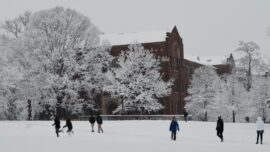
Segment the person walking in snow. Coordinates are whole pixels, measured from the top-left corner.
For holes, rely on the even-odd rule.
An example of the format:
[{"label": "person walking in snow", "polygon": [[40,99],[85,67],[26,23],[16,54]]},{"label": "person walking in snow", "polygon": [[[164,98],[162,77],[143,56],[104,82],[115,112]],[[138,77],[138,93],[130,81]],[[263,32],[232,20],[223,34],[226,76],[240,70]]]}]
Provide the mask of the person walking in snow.
[{"label": "person walking in snow", "polygon": [[98,133],[102,132],[103,134],[103,130],[101,124],[102,126],[103,122],[101,115],[100,117],[100,114],[97,114],[96,120],[98,125]]},{"label": "person walking in snow", "polygon": [[57,137],[59,137],[59,133],[63,131],[59,129],[61,128],[60,121],[57,115],[54,115],[54,122],[53,126],[55,126],[55,129]]},{"label": "person walking in snow", "polygon": [[188,119],[188,113],[185,109],[184,112],[184,119],[186,123]]},{"label": "person walking in snow", "polygon": [[217,130],[217,135],[221,140],[222,143],[224,139],[223,137],[224,125],[223,118],[222,120],[221,116],[219,116],[217,121],[216,132]]},{"label": "person walking in snow", "polygon": [[70,136],[72,132],[73,134],[72,128],[73,130],[73,126],[71,121],[70,118],[67,118],[66,121],[65,127],[64,125],[63,128],[67,127],[68,128],[67,132]]},{"label": "person walking in snow", "polygon": [[256,122],[257,134],[257,139],[256,144],[260,143],[259,142],[259,136],[260,138],[261,143],[260,141],[261,145],[263,143],[263,139],[264,127],[264,122],[263,122],[261,117],[258,117]]},{"label": "person walking in snow", "polygon": [[176,132],[179,131],[179,127],[178,122],[177,122],[175,117],[173,117],[171,123],[170,124],[170,128],[169,129],[171,132],[171,138],[172,140],[176,140]]},{"label": "person walking in snow", "polygon": [[90,125],[91,123],[92,132],[94,132],[94,125],[95,121],[96,121],[94,116],[93,115],[92,113],[89,119]]}]

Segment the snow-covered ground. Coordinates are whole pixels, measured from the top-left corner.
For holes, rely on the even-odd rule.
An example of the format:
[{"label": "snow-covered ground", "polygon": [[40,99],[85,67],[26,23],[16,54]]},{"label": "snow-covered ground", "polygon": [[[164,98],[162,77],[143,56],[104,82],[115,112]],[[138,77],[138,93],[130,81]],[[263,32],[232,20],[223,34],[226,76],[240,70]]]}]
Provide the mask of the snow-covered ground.
[{"label": "snow-covered ground", "polygon": [[[80,152],[88,151],[99,152],[177,152],[175,151],[184,152],[263,152],[270,151],[270,124],[265,125],[264,144],[262,145],[256,145],[255,142],[256,137],[255,124],[238,123],[234,124],[230,123],[225,123],[224,141],[222,144],[216,136],[215,127],[215,123],[211,122],[189,122],[187,123],[180,121],[180,133],[177,134],[177,141],[170,141],[170,133],[168,130],[170,121],[105,121],[103,126],[104,132],[103,134],[98,134],[97,132],[91,133],[90,124],[86,121],[74,121],[73,124],[75,132],[74,136],[69,136],[65,133],[61,134],[59,138],[56,137],[52,123],[52,121],[35,121],[31,122],[23,121],[0,121],[0,151],[3,152]],[[64,121],[61,121],[61,125],[64,126]]]}]

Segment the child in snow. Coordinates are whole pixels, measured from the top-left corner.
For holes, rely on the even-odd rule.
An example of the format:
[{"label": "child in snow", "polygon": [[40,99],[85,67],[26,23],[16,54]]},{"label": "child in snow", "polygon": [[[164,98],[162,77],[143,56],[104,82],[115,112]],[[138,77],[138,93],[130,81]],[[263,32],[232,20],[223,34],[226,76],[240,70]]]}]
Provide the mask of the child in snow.
[{"label": "child in snow", "polygon": [[70,119],[71,118],[67,118],[66,121],[66,125],[62,127],[64,128],[67,127],[68,128],[67,132],[69,135],[74,132],[72,130],[73,128],[72,123]]},{"label": "child in snow", "polygon": [[260,143],[262,144],[263,140],[264,126],[264,122],[263,122],[261,117],[258,117],[257,120],[256,124],[257,132],[257,140],[256,144],[258,144],[259,140],[259,136],[261,141]]},{"label": "child in snow", "polygon": [[96,119],[98,126],[98,133],[100,133],[100,130],[103,134],[103,130],[101,126],[103,123],[102,118],[98,113]]},{"label": "child in snow", "polygon": [[59,137],[59,132],[62,132],[62,130],[60,130],[61,127],[59,118],[58,118],[56,114],[54,117],[54,122],[53,126],[55,126],[55,129],[57,137]]},{"label": "child in snow", "polygon": [[222,143],[224,139],[223,136],[224,125],[223,120],[221,117],[222,116],[219,116],[217,121],[216,132],[217,130],[217,135],[221,140]]},{"label": "child in snow", "polygon": [[94,118],[92,113],[89,119],[89,123],[90,122],[92,128],[92,132],[94,132],[94,129],[95,117]]},{"label": "child in snow", "polygon": [[169,129],[171,132],[171,138],[172,140],[176,140],[176,135],[177,129],[179,132],[179,126],[177,122],[175,117],[173,117],[170,125],[170,129]]}]

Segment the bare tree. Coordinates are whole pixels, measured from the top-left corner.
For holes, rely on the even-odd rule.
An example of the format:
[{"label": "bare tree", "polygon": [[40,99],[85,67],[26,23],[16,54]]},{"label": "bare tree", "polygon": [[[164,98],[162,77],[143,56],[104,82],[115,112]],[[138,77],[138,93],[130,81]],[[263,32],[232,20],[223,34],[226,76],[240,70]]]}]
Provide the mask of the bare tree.
[{"label": "bare tree", "polygon": [[245,68],[247,78],[245,79],[247,80],[246,87],[248,91],[249,91],[251,87],[252,73],[253,69],[257,66],[258,68],[259,64],[260,66],[261,60],[259,49],[260,49],[259,45],[252,41],[246,42],[240,41],[239,43],[239,47],[235,50],[238,52],[242,53],[243,55],[243,57],[239,59],[240,65],[244,70]]},{"label": "bare tree", "polygon": [[228,115],[227,119],[228,118],[232,118],[232,122],[236,122],[236,117],[238,114],[238,118],[244,117],[245,109],[247,107],[248,107],[246,103],[245,102],[247,95],[248,92],[247,91],[244,87],[242,82],[241,81],[242,74],[239,74],[239,70],[238,72],[236,68],[234,68],[231,74],[224,76],[224,79],[225,87],[222,88],[222,94],[225,94],[225,102],[225,106],[224,106],[226,110],[223,111],[222,109],[219,110],[226,113],[221,114],[224,116],[227,113],[231,113],[231,116]]},{"label": "bare tree", "polygon": [[15,36],[15,38],[19,38],[20,35],[24,30],[27,24],[29,23],[30,19],[31,13],[30,11],[26,11],[26,12],[18,17],[17,17],[14,19],[10,20],[6,20],[2,26],[0,27],[9,34],[12,34],[10,35]]}]

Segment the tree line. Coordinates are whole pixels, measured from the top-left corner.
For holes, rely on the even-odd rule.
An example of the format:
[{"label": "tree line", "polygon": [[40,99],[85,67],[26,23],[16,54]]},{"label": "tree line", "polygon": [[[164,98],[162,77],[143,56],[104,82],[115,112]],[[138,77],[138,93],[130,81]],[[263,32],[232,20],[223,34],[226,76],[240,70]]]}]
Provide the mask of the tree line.
[{"label": "tree line", "polygon": [[241,53],[241,57],[237,60],[235,65],[232,65],[233,68],[231,73],[220,76],[215,72],[215,67],[211,66],[203,66],[195,70],[192,76],[191,84],[188,90],[189,95],[186,99],[186,109],[192,114],[195,119],[206,121],[208,120],[212,121],[216,120],[217,116],[222,116],[227,121],[236,122],[255,121],[259,115],[267,121],[270,121],[270,86],[269,65],[265,64],[261,57],[259,50],[259,46],[253,41],[247,42],[240,41],[239,46],[235,51]]},{"label": "tree line", "polygon": [[[172,80],[166,82],[162,80],[162,74],[159,73],[161,59],[153,55],[150,50],[146,50],[139,44],[130,45],[126,52],[115,58],[110,55],[110,45],[105,42],[100,42],[99,37],[101,31],[92,23],[88,17],[73,10],[60,7],[56,7],[51,9],[38,11],[33,13],[28,11],[21,15],[13,19],[5,21],[1,26],[0,45],[0,119],[6,119],[10,120],[21,119],[49,119],[53,113],[62,116],[69,116],[88,114],[101,108],[100,97],[105,93],[109,93],[112,97],[117,98],[121,101],[118,108],[113,112],[118,113],[129,112],[138,113],[148,113],[160,110],[163,106],[157,102],[158,98],[169,95],[171,90]],[[116,61],[117,67],[112,66],[112,61]]]}]

